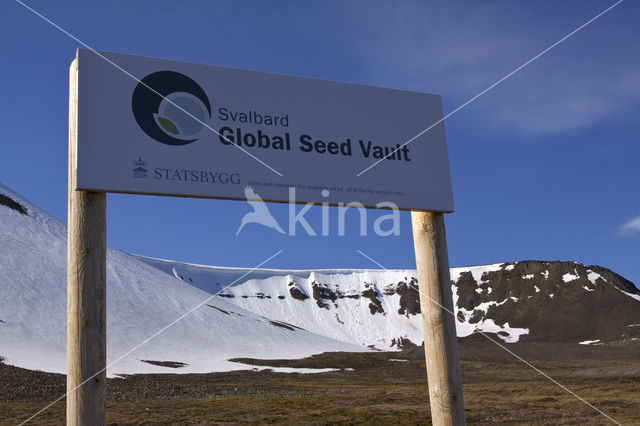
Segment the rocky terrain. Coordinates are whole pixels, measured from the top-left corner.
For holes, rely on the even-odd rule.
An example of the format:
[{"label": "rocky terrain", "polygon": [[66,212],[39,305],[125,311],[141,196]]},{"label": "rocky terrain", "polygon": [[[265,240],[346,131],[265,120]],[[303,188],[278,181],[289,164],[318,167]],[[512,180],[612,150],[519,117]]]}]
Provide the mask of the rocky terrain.
[{"label": "rocky terrain", "polygon": [[[419,346],[399,352],[328,353],[297,360],[269,360],[241,359],[247,366],[330,369],[327,373],[312,374],[280,373],[269,370],[250,370],[203,374],[147,374],[108,379],[107,416],[109,424],[133,424],[302,423],[320,424],[351,423],[429,424],[430,418],[424,355]],[[460,340],[461,362],[467,420],[471,424],[492,424],[498,422],[525,424],[609,424],[608,419],[559,386],[478,334]],[[640,413],[640,397],[636,391],[640,376],[640,344],[628,343],[622,346],[596,345],[513,343],[508,347],[621,424],[636,424]],[[58,374],[38,372],[0,364],[0,424],[19,424],[65,393],[65,376]],[[60,424],[64,422],[65,406],[64,399],[42,412],[28,424]]]},{"label": "rocky terrain", "polygon": [[512,328],[527,328],[529,332],[521,336],[521,342],[574,342],[595,341],[602,342],[623,341],[640,337],[640,314],[638,307],[640,292],[634,284],[608,269],[595,265],[587,266],[574,262],[524,261],[504,264],[483,274],[478,281],[471,272],[460,272],[455,283],[459,318],[466,317],[471,324],[490,318],[497,324],[509,323]]}]

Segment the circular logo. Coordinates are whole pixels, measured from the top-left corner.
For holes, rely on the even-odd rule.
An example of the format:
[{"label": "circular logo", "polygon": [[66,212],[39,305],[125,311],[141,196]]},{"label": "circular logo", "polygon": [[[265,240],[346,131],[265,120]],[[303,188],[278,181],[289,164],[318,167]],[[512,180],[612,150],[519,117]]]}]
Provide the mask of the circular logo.
[{"label": "circular logo", "polygon": [[135,120],[139,126],[148,136],[161,143],[174,146],[185,145],[197,140],[197,136],[204,127],[204,121],[207,117],[211,117],[211,106],[208,98],[202,87],[190,78],[183,74],[170,71],[160,71],[147,75],[135,88],[132,97],[132,109]]}]

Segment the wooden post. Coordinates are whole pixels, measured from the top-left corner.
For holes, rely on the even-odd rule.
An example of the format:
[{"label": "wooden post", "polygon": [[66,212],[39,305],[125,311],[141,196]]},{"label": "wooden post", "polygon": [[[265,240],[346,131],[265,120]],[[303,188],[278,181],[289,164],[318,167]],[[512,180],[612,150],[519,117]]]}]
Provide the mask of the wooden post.
[{"label": "wooden post", "polygon": [[412,211],[411,214],[419,288],[429,392],[432,421],[434,425],[466,425],[461,375],[456,335],[453,300],[452,298],[444,218],[442,213]]},{"label": "wooden post", "polygon": [[78,58],[71,63],[70,76],[69,139],[68,202],[67,300],[67,426],[106,425],[106,330],[106,194],[102,192],[75,191],[76,168],[78,79]]}]

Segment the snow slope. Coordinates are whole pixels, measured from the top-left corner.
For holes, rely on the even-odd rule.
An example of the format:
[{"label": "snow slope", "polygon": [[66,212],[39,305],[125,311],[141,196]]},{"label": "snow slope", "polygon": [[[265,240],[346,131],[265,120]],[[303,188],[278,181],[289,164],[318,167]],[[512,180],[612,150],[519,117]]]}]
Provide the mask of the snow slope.
[{"label": "snow slope", "polygon": [[[384,349],[400,346],[403,338],[419,345],[423,340],[421,320],[416,309],[403,303],[398,288],[403,285],[413,292],[416,302],[418,296],[415,270],[366,270],[346,269],[324,270],[239,270],[230,275],[230,269],[140,257],[139,259],[178,278],[192,283],[212,295],[221,291],[229,302],[247,310],[297,325],[309,330],[343,341]],[[471,323],[473,311],[458,309],[462,314],[456,316],[456,329],[459,337],[465,337],[477,331],[496,333],[506,342],[517,342],[521,335],[528,334],[528,329],[511,327],[507,324],[499,325],[489,318]],[[479,281],[484,273],[501,269],[502,264],[464,268],[453,268],[450,273],[454,282],[463,272],[471,272]],[[362,296],[363,292],[375,292],[380,307],[372,312],[370,307],[371,299]],[[309,298],[302,300],[290,296],[293,287]],[[248,273],[244,279],[225,289],[234,279],[236,274]],[[329,297],[314,297],[314,283],[317,288],[316,293],[325,292]],[[457,299],[457,286],[453,285],[454,304]]]},{"label": "snow slope", "polygon": [[[297,325],[311,331],[339,340],[379,348],[390,348],[393,339],[408,338],[414,342],[422,343],[421,317],[414,315],[401,315],[397,313],[400,307],[400,296],[396,293],[382,297],[382,293],[402,281],[410,281],[415,275],[415,271],[409,270],[384,271],[380,270],[352,270],[344,269],[312,271],[308,270],[262,270],[249,273],[244,279],[223,290],[221,294],[231,303],[244,309],[282,321]],[[163,260],[138,257],[157,268],[191,283],[211,294],[218,292],[233,282],[230,269],[187,264]],[[336,295],[337,299],[332,302],[329,298],[319,303],[329,308],[320,307],[314,296],[313,285],[316,281]],[[372,313],[369,305],[372,301],[360,294],[369,289],[378,295],[383,313]],[[291,289],[296,289],[309,299],[302,300],[292,297]]]},{"label": "snow slope", "polygon": [[[28,216],[0,204],[0,295],[0,354],[8,364],[52,372],[64,372],[66,368],[66,232],[64,224],[1,185],[0,192],[27,209]],[[259,358],[297,358],[330,350],[355,351],[363,348],[278,323],[230,304],[217,296],[109,368],[107,374],[166,372],[201,372],[246,369],[246,365],[229,362],[230,358],[248,356]],[[153,335],[211,296],[206,292],[152,267],[123,252],[109,248],[107,263],[107,333],[108,363],[113,362],[139,343]],[[188,365],[174,370],[147,363],[141,360],[182,362]]]}]

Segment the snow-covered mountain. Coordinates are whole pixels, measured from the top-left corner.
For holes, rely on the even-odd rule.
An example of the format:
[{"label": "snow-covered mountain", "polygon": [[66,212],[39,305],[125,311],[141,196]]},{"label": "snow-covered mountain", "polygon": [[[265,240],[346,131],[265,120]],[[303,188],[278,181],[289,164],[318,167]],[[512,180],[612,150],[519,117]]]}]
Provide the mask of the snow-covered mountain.
[{"label": "snow-covered mountain", "polygon": [[[640,291],[630,282],[607,269],[596,266],[586,266],[573,262],[522,261],[518,262],[451,269],[452,291],[456,308],[456,324],[458,337],[466,337],[477,331],[495,334],[506,343],[529,341],[546,342],[616,341],[640,337]],[[236,306],[270,318],[290,323],[332,338],[382,349],[390,349],[423,342],[416,270],[262,270],[227,288],[230,282],[229,269],[140,257],[136,258],[212,294],[217,294]]]},{"label": "snow-covered mountain", "polygon": [[[223,371],[248,367],[227,360],[237,357],[268,358],[294,358],[327,351],[361,351],[370,348],[389,349],[422,342],[416,275],[414,270],[255,270],[195,265],[136,256],[109,247],[107,273],[108,362],[112,362],[206,300],[203,305],[110,367],[108,373]],[[632,283],[604,268],[568,262],[544,262],[530,261],[451,269],[458,337],[468,336],[478,330],[493,333],[506,342],[528,341],[567,342],[623,340],[640,337],[640,292]],[[0,354],[9,365],[62,373],[66,367],[66,229],[64,224],[0,184]]]},{"label": "snow-covered mountain", "polygon": [[[5,187],[0,187],[0,354],[8,364],[52,372],[64,372],[66,368],[66,231],[65,225]],[[248,366],[226,361],[231,358],[250,355],[260,358],[295,358],[329,350],[352,351],[362,350],[362,346],[336,340],[269,319],[231,304],[221,298],[212,299],[108,369],[108,374],[174,371],[157,364],[168,361],[187,364],[175,371],[184,372],[202,372],[244,369]],[[112,362],[211,296],[198,288],[152,267],[121,251],[109,247],[107,263],[107,337],[108,363]]]}]

